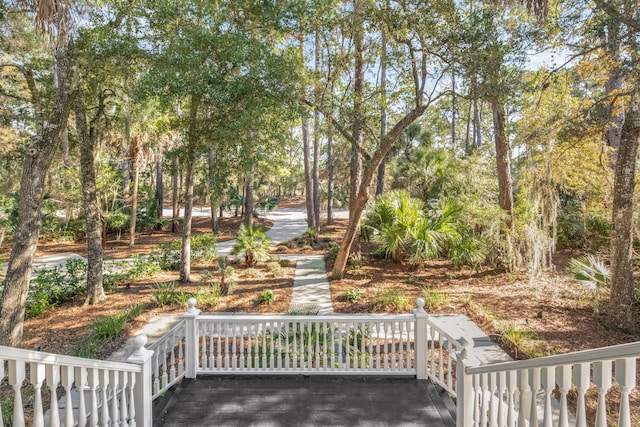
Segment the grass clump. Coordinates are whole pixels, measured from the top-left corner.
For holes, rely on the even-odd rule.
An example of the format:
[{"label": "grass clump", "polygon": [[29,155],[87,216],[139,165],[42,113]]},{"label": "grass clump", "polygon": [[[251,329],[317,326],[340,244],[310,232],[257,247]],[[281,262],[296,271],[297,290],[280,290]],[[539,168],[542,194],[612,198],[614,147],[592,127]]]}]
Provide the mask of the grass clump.
[{"label": "grass clump", "polygon": [[306,316],[319,315],[320,309],[317,305],[313,304],[299,304],[297,305],[292,305],[287,312],[287,315],[294,316]]},{"label": "grass clump", "polygon": [[407,311],[412,307],[410,298],[406,296],[402,290],[398,289],[394,289],[390,290],[386,290],[378,291],[374,300],[374,307],[378,310],[383,310],[387,308],[392,308],[398,311]]},{"label": "grass clump", "polygon": [[94,358],[99,349],[121,333],[124,329],[128,321],[138,316],[144,311],[145,307],[144,303],[139,303],[126,310],[117,313],[110,316],[101,317],[91,324],[91,332],[86,338],[76,345],[71,354],[78,357]]},{"label": "grass clump", "polygon": [[252,279],[259,278],[263,278],[263,276],[264,276],[260,270],[253,268],[247,268],[244,273],[245,277],[250,278],[254,278]]},{"label": "grass clump", "polygon": [[450,303],[450,295],[443,291],[437,289],[433,289],[428,287],[422,287],[422,296],[425,301],[426,306],[429,308],[436,308],[443,305]]},{"label": "grass clump", "polygon": [[272,273],[274,277],[284,277],[284,270],[280,263],[276,261],[272,261],[267,264],[267,269]]},{"label": "grass clump", "polygon": [[344,300],[352,303],[361,300],[361,290],[353,287],[349,287],[344,293],[343,296]]}]

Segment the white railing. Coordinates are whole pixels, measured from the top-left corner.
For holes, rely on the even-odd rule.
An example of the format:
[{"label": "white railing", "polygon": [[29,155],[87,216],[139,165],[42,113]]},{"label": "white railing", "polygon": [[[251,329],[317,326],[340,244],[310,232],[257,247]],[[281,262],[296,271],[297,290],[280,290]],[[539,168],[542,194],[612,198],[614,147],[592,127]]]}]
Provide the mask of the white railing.
[{"label": "white railing", "polygon": [[456,395],[456,352],[461,351],[463,347],[458,340],[453,337],[444,330],[427,319],[427,375],[430,380],[439,385],[452,395]]},{"label": "white railing", "polygon": [[[4,425],[3,416],[11,420],[10,425],[17,427],[28,425],[38,427],[46,425],[53,426],[105,426],[109,425],[128,426],[151,426],[151,400],[150,389],[147,385],[150,377],[149,359],[153,352],[143,349],[147,338],[139,335],[136,339],[137,350],[129,359],[129,363],[120,363],[74,357],[0,346],[0,379],[3,387],[10,386],[12,395],[6,396],[3,400],[11,403],[4,408],[11,410],[12,414],[0,414],[0,426]],[[46,411],[44,401],[50,402]],[[62,396],[57,392],[62,388]]]},{"label": "white railing", "polygon": [[147,348],[154,351],[154,355],[151,359],[151,371],[153,386],[153,399],[157,398],[185,376],[184,361],[185,339],[185,322],[183,319],[169,331]]},{"label": "white railing", "polygon": [[[457,425],[461,427],[478,426],[574,426],[583,427],[590,425],[605,427],[614,424],[623,427],[631,427],[629,395],[636,386],[636,376],[637,364],[640,359],[640,342],[521,361],[507,362],[484,366],[479,366],[467,356],[467,350],[458,353],[457,380]],[[597,407],[595,415],[587,421],[587,402],[588,398],[593,398]],[[612,387],[616,387],[619,398],[618,411],[611,400],[612,395],[607,393]],[[570,392],[574,395],[575,419],[570,413],[568,398]],[[559,402],[553,397],[558,394]]]},{"label": "white railing", "polygon": [[[199,374],[304,374],[415,375],[422,380],[427,378],[427,354],[431,355],[433,363],[447,359],[446,365],[452,367],[449,358],[453,351],[442,356],[444,334],[432,329],[430,339],[427,330],[428,316],[424,310],[424,300],[417,299],[418,306],[413,315],[332,315],[328,316],[246,315],[202,315],[195,307],[195,300],[191,299],[185,317],[185,377],[194,378]],[[446,372],[442,369],[436,376],[447,384]]]}]

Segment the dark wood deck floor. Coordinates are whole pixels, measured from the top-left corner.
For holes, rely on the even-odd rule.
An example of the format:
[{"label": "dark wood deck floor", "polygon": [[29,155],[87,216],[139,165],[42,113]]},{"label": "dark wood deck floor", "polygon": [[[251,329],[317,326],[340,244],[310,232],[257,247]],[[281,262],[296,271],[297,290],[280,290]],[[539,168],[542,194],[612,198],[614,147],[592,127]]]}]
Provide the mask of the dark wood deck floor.
[{"label": "dark wood deck floor", "polygon": [[280,377],[200,377],[196,380],[186,381],[165,401],[166,405],[155,418],[154,426],[414,426],[455,427],[455,406],[444,391],[427,381],[419,381],[414,378],[328,377],[314,377],[294,376]]}]

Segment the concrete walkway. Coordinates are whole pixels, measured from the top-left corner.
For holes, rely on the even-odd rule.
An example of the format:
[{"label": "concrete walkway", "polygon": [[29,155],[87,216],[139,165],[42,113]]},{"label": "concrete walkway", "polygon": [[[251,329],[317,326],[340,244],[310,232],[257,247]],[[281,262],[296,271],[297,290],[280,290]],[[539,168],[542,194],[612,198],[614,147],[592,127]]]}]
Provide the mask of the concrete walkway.
[{"label": "concrete walkway", "polygon": [[323,255],[293,255],[281,255],[281,259],[288,259],[297,263],[294,279],[292,296],[290,305],[291,309],[297,309],[314,306],[319,310],[318,314],[333,314],[330,287],[325,268]]}]

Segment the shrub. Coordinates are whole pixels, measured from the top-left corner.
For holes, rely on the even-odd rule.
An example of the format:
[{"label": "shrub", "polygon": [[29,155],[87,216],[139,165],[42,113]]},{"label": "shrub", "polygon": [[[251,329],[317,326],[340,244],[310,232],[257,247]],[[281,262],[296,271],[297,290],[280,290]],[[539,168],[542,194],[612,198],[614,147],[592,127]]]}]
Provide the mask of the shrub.
[{"label": "shrub", "polygon": [[339,250],[339,246],[333,242],[329,243],[329,248],[325,255],[328,261],[334,261],[337,257]]},{"label": "shrub", "polygon": [[350,287],[344,292],[343,296],[344,300],[351,302],[361,301],[361,291],[356,288]]},{"label": "shrub", "polygon": [[281,266],[279,262],[273,261],[274,262],[269,262],[267,265],[267,269],[272,273],[274,277],[283,277],[284,275],[284,270],[282,266]]},{"label": "shrub", "polygon": [[287,315],[294,316],[305,316],[318,315],[320,310],[318,306],[314,304],[299,304],[295,305],[292,305],[287,312]]},{"label": "shrub", "polygon": [[257,261],[263,260],[268,258],[271,239],[267,238],[263,230],[259,227],[251,226],[247,227],[243,224],[242,224],[236,236],[236,242],[232,249],[231,254],[234,255],[244,254],[247,265],[252,269]]},{"label": "shrub", "polygon": [[273,304],[275,297],[274,292],[270,289],[264,289],[260,294],[257,300],[258,304],[265,304],[269,305]]},{"label": "shrub", "polygon": [[429,308],[436,308],[442,305],[447,304],[450,300],[450,295],[442,291],[435,289],[431,289],[427,287],[422,287],[422,295],[426,305]]},{"label": "shrub", "polygon": [[599,301],[601,289],[608,287],[611,279],[609,270],[605,264],[599,259],[592,255],[570,260],[568,268],[573,277],[573,280],[584,285],[591,292],[593,303],[593,309],[595,314],[599,314]]},{"label": "shrub", "polygon": [[184,291],[179,291],[177,282],[173,281],[172,282],[158,283],[155,284],[151,293],[153,301],[157,306],[162,307],[179,304],[183,302],[187,303],[182,294],[186,295]]},{"label": "shrub", "polygon": [[312,251],[313,249],[314,248],[310,245],[304,245],[302,248],[303,251]]},{"label": "shrub", "polygon": [[210,262],[216,259],[216,236],[211,233],[205,233],[191,237],[191,262]]},{"label": "shrub", "polygon": [[412,306],[409,298],[405,295],[403,291],[398,289],[392,289],[394,290],[378,291],[374,300],[374,307],[379,310],[389,308],[387,307],[393,308],[397,311],[405,311],[411,308]]},{"label": "shrub", "polygon": [[263,278],[264,276],[260,271],[254,268],[247,268],[244,273],[246,278]]},{"label": "shrub", "polygon": [[65,268],[57,267],[38,270],[30,283],[27,299],[25,316],[28,318],[36,317],[46,310],[59,305],[74,298],[75,296],[83,293],[86,289],[86,282],[85,278],[86,270],[86,263],[79,259],[68,259]]}]

